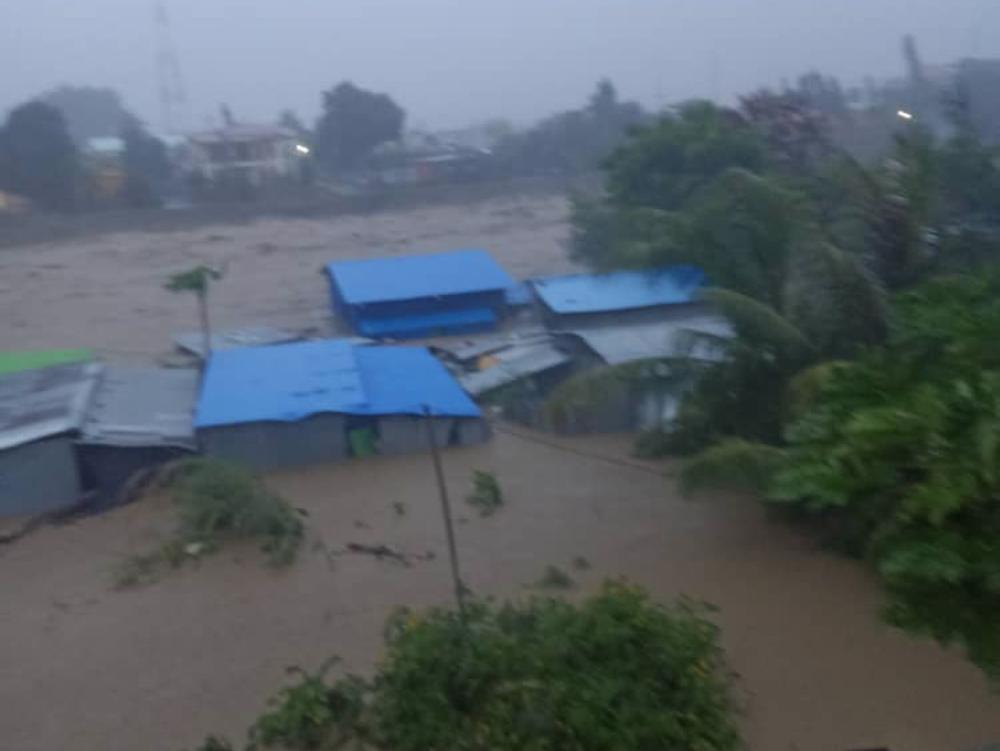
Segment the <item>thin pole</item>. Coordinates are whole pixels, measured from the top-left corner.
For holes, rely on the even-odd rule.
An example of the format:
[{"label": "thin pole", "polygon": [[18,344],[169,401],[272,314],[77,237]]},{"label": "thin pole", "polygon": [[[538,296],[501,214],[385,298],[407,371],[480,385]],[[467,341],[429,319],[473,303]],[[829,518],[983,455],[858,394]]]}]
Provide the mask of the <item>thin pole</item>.
[{"label": "thin pole", "polygon": [[424,405],[424,423],[430,448],[438,486],[449,552],[450,563],[455,596],[460,616],[464,622],[466,616],[465,605],[465,591],[461,579],[450,502],[443,472],[441,458],[433,430],[430,407]]},{"label": "thin pole", "polygon": [[[202,370],[207,370],[208,364],[211,354],[211,329],[207,302],[208,290],[200,290],[197,294],[200,321],[202,332],[203,347]],[[207,281],[203,282],[207,285]]]}]

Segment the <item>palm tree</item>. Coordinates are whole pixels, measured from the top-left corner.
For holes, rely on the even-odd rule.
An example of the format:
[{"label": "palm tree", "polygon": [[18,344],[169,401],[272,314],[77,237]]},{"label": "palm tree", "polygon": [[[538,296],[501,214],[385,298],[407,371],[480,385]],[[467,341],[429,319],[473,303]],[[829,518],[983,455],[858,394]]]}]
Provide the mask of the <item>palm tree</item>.
[{"label": "palm tree", "polygon": [[198,304],[199,316],[203,341],[202,354],[202,368],[206,367],[211,353],[211,329],[208,308],[208,293],[212,282],[222,279],[225,271],[204,265],[200,265],[188,270],[172,275],[165,285],[165,289],[175,292],[189,292],[195,294]]},{"label": "palm tree", "polygon": [[566,383],[550,399],[550,415],[611,393],[613,385],[642,383],[643,389],[660,388],[682,399],[667,445],[673,451],[696,452],[728,436],[768,444],[780,443],[783,421],[790,407],[790,387],[800,373],[827,361],[850,356],[859,348],[882,341],[888,330],[888,314],[883,287],[858,258],[835,247],[816,218],[806,197],[769,178],[735,168],[714,179],[681,213],[642,209],[641,233],[633,234],[620,249],[620,256],[641,267],[686,262],[700,266],[717,286],[704,292],[704,298],[729,320],[735,336],[726,338],[690,332],[690,346],[710,344],[720,357],[709,359],[687,357],[685,352],[658,361],[659,369],[640,363],[586,373]]}]

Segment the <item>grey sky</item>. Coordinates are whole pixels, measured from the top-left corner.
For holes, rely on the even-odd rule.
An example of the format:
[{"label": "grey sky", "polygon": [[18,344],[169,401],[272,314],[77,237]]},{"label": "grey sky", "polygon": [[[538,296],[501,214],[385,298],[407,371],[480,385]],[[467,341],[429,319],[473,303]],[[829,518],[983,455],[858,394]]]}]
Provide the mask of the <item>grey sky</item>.
[{"label": "grey sky", "polygon": [[[524,122],[580,103],[600,76],[610,76],[625,95],[653,105],[699,95],[726,97],[815,68],[858,83],[864,75],[886,76],[900,73],[899,36],[908,31],[917,35],[926,60],[946,62],[964,55],[1000,56],[1000,2],[996,0],[166,0],[172,19],[174,39],[190,99],[188,123],[201,126],[226,101],[241,120],[273,119],[282,108],[292,107],[311,120],[319,109],[319,91],[344,78],[389,93],[409,111],[411,124],[448,128],[497,115]],[[159,123],[153,48],[151,0],[0,0],[0,110],[59,83],[111,85],[155,128]]]}]

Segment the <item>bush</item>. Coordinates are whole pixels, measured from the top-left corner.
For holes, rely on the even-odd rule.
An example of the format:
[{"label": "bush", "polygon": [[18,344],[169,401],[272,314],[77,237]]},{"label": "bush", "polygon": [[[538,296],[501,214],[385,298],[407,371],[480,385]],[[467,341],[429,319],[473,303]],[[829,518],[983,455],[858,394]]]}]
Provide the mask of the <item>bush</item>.
[{"label": "bush", "polygon": [[293,561],[303,541],[304,531],[301,513],[268,489],[254,476],[242,468],[208,459],[192,459],[179,463],[172,468],[164,484],[171,492],[178,509],[178,525],[173,537],[157,550],[128,557],[116,565],[112,573],[114,586],[121,589],[155,582],[165,569],[179,567],[187,561],[215,551],[226,541],[232,539],[258,539],[272,566],[284,566]]},{"label": "bush", "polygon": [[273,565],[285,565],[293,561],[301,544],[304,530],[300,512],[265,487],[252,474],[237,466],[206,459],[194,459],[183,464],[174,478],[172,488],[179,510],[179,537],[186,541],[216,544],[227,538],[252,538],[262,540],[262,547]]},{"label": "bush", "polygon": [[397,616],[386,632],[387,652],[376,675],[368,682],[352,675],[332,685],[325,680],[326,667],[313,674],[298,672],[298,683],[282,690],[251,731],[251,748],[338,749],[352,741],[385,751],[425,751],[432,749],[519,751],[682,749],[689,751],[732,751],[740,746],[727,674],[716,627],[704,617],[704,609],[684,600],[670,608],[653,603],[641,590],[614,582],[596,596],[578,605],[544,597],[500,607],[484,601],[470,600],[464,616],[444,609]]},{"label": "bush", "polygon": [[503,495],[499,483],[494,474],[484,471],[476,470],[474,474],[474,490],[466,499],[468,504],[478,509],[481,516],[485,517],[490,516],[503,505]]}]

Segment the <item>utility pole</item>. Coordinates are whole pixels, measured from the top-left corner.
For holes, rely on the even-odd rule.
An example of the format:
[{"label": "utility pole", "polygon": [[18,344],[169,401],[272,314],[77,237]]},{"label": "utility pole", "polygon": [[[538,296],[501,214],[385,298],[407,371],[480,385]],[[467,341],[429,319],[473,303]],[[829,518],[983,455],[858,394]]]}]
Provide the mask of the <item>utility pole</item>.
[{"label": "utility pole", "polygon": [[431,408],[427,405],[423,405],[424,423],[433,463],[440,497],[449,553],[450,564],[455,596],[460,616],[464,624],[466,619],[465,600],[465,589],[461,579],[450,502],[443,472],[441,459],[433,429]]}]

